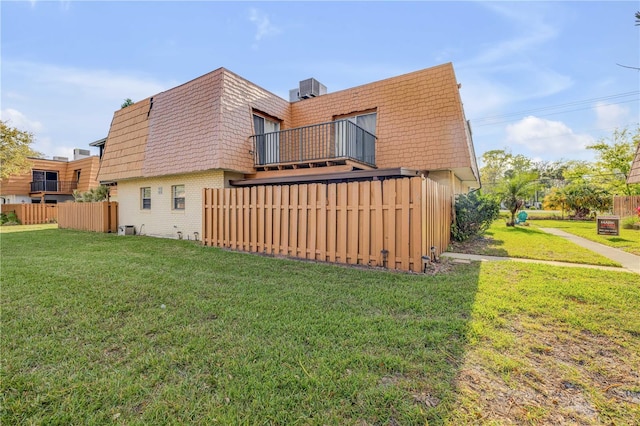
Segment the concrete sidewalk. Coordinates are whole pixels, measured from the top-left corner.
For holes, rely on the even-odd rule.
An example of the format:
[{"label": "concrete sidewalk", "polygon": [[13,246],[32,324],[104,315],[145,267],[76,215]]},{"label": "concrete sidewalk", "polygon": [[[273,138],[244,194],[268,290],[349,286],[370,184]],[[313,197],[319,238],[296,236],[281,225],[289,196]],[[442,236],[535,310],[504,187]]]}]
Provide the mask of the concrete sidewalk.
[{"label": "concrete sidewalk", "polygon": [[640,274],[640,256],[635,255],[627,252],[592,241],[554,228],[538,228],[543,231],[564,238],[576,244],[617,262],[621,264],[626,269],[636,273]]},{"label": "concrete sidewalk", "polygon": [[625,270],[640,274],[640,256],[635,255],[630,253],[585,239],[554,228],[538,228],[548,233],[565,238],[576,244],[617,262],[621,264],[624,269],[617,267],[604,266],[552,261],[505,257],[467,254],[446,252],[441,254],[442,257],[475,261],[504,261],[508,260],[529,263],[539,263],[567,267],[577,267],[616,271],[620,271]]}]

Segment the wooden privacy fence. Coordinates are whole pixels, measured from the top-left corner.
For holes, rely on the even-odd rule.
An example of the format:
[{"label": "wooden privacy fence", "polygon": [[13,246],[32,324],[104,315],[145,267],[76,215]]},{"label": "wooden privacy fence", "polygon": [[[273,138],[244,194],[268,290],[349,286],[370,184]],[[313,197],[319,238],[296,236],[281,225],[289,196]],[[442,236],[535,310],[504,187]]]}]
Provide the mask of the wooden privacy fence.
[{"label": "wooden privacy fence", "polygon": [[432,245],[438,255],[447,248],[450,238],[452,196],[449,188],[427,178],[415,177],[389,180],[330,184],[309,184],[284,186],[259,186],[248,188],[203,189],[203,245],[223,247],[245,251],[290,256],[321,261],[378,266],[409,271],[422,271],[422,256],[430,256]]},{"label": "wooden privacy fence", "polygon": [[21,224],[28,225],[35,224],[54,223],[58,217],[58,209],[56,204],[26,204],[5,204],[1,205],[1,209],[2,213],[15,212],[16,215]]},{"label": "wooden privacy fence", "polygon": [[636,195],[637,196],[614,196],[613,209],[614,214],[621,217],[636,216],[638,213],[636,209],[640,204],[640,196]]},{"label": "wooden privacy fence", "polygon": [[117,202],[110,202],[105,201],[101,202],[85,203],[70,202],[59,204],[59,209],[58,224],[59,228],[63,228],[97,232],[117,232],[118,221],[117,210]]}]

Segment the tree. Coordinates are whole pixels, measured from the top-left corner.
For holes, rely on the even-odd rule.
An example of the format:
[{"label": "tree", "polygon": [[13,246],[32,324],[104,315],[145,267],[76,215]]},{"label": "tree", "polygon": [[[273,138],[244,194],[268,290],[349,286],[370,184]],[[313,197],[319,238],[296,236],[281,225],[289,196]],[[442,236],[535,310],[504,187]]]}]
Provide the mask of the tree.
[{"label": "tree", "polygon": [[99,187],[90,189],[89,191],[84,192],[80,192],[74,189],[73,196],[76,202],[97,202],[107,200],[109,195],[109,188],[104,185],[100,185]]},{"label": "tree", "polygon": [[0,120],[0,179],[7,179],[9,176],[24,173],[30,170],[31,164],[28,157],[42,157],[42,154],[34,150],[30,146],[34,140],[34,136],[31,132],[23,131],[11,126],[7,122]]},{"label": "tree", "polygon": [[490,193],[498,190],[500,183],[505,177],[510,178],[518,174],[528,172],[532,170],[533,164],[531,160],[522,154],[513,155],[510,151],[505,149],[501,150],[491,150],[484,153],[481,158],[484,166],[480,169],[485,191]]},{"label": "tree", "polygon": [[607,191],[594,185],[591,185],[585,182],[577,181],[571,183],[561,190],[561,193],[564,198],[564,203],[566,207],[574,212],[572,216],[576,219],[585,219],[590,218],[593,212],[598,212],[607,211],[611,208],[612,198]]},{"label": "tree", "polygon": [[524,204],[525,199],[532,195],[534,189],[533,184],[537,179],[537,174],[529,172],[524,172],[505,179],[499,186],[497,193],[507,209],[511,212],[511,221],[507,224],[512,227],[515,223],[515,214],[521,209]]},{"label": "tree", "polygon": [[121,105],[121,109],[124,108],[129,107],[127,106],[133,105],[134,102],[129,98],[126,98],[122,104]]},{"label": "tree", "polygon": [[613,133],[611,137],[601,139],[596,143],[586,147],[597,152],[597,157],[596,166],[598,170],[596,174],[601,185],[612,194],[633,195],[640,194],[640,185],[627,184],[627,180],[631,170],[631,166],[634,159],[637,147],[640,142],[640,128],[633,134],[626,129],[620,130],[616,129]]}]

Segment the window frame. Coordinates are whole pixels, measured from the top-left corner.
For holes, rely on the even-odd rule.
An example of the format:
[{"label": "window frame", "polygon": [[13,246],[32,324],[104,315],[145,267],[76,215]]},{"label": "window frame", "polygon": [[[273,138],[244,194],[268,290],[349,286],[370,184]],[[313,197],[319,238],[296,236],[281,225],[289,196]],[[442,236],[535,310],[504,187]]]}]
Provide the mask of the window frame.
[{"label": "window frame", "polygon": [[[140,202],[141,202],[140,206],[141,210],[151,210],[151,187],[141,187],[140,190]],[[149,196],[145,197],[145,192],[148,191],[148,195]]]},{"label": "window frame", "polygon": [[[171,188],[172,210],[177,211],[184,211],[186,204],[186,192],[184,183],[177,185],[172,185]],[[177,191],[181,188],[180,192]],[[180,194],[182,196],[176,196]]]}]

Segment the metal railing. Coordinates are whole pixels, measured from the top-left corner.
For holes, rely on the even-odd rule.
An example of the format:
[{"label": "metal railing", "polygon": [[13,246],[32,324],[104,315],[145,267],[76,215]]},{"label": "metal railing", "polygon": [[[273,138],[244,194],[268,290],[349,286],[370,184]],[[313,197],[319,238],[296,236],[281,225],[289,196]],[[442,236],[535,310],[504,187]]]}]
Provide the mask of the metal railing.
[{"label": "metal railing", "polygon": [[349,120],[341,120],[257,135],[252,135],[254,152],[254,165],[259,166],[264,166],[288,163],[301,163],[321,160],[342,159],[352,159],[371,166],[375,166],[375,144],[377,137]]},{"label": "metal railing", "polygon": [[44,181],[40,181],[30,182],[31,192],[51,192],[72,193],[77,187],[77,181],[70,181],[46,180]]}]

